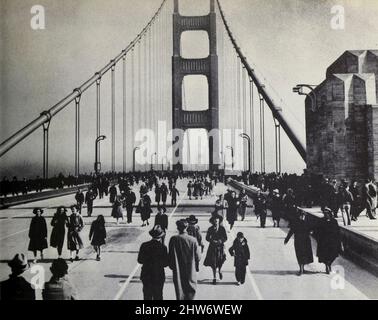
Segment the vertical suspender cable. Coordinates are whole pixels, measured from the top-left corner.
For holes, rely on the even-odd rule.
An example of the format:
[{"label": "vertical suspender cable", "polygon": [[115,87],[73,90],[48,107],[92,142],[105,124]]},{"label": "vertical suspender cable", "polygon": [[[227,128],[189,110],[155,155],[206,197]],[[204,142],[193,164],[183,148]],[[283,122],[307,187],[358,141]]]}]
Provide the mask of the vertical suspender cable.
[{"label": "vertical suspender cable", "polygon": [[254,110],[254,103],[253,98],[254,100],[253,89],[253,80],[250,78],[249,82],[250,84],[249,88],[250,92],[250,128],[251,146],[251,150],[252,156],[251,154],[252,164],[252,172],[255,172],[255,163],[254,159],[255,155],[255,129]]},{"label": "vertical suspender cable", "polygon": [[115,63],[114,63],[111,68],[111,168],[112,172],[115,172]]},{"label": "vertical suspender cable", "polygon": [[122,86],[123,92],[123,134],[122,138],[123,144],[123,171],[125,174],[126,170],[126,125],[127,127],[126,120],[127,122],[126,113],[126,96],[127,98],[126,85],[126,52],[123,58],[123,88]]},{"label": "vertical suspender cable", "polygon": [[[96,140],[101,134],[101,77],[96,80],[96,89],[97,105],[96,109],[97,113],[97,117],[96,136]],[[97,159],[99,163],[100,161],[100,144],[98,144],[97,151]]]}]

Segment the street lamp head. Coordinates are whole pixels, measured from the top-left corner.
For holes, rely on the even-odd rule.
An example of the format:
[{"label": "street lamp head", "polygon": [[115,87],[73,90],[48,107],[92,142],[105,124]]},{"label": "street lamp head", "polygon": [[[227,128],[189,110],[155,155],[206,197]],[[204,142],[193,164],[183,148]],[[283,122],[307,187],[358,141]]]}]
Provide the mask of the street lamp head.
[{"label": "street lamp head", "polygon": [[97,139],[99,141],[107,139],[106,138],[106,136],[104,135],[100,135]]}]

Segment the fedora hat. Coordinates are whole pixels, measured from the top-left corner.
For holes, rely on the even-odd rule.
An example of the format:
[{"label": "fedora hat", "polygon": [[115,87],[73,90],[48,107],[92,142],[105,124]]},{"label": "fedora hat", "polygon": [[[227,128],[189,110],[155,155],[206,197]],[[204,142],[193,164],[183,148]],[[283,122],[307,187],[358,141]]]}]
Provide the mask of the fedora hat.
[{"label": "fedora hat", "polygon": [[190,215],[189,218],[186,219],[189,224],[194,224],[198,223],[198,219],[193,215]]},{"label": "fedora hat", "polygon": [[9,267],[14,271],[18,273],[21,273],[25,271],[29,268],[29,264],[25,255],[21,253],[22,254],[16,254],[12,260],[8,262]]},{"label": "fedora hat", "polygon": [[218,213],[214,213],[212,217],[211,217],[209,221],[212,225],[216,219],[219,219],[221,224],[223,221],[223,216],[219,215]]},{"label": "fedora hat", "polygon": [[163,206],[158,206],[157,209],[158,211],[163,210],[164,213],[166,213],[167,209]]},{"label": "fedora hat", "polygon": [[152,230],[149,231],[150,236],[156,239],[159,238],[163,237],[165,234],[165,233],[162,229],[160,225],[155,225]]}]

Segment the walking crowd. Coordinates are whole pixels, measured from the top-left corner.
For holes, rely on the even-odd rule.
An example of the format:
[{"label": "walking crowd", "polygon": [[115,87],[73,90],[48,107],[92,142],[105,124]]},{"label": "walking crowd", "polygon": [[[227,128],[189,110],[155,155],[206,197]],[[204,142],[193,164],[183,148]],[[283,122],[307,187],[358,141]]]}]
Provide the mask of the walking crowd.
[{"label": "walking crowd", "polygon": [[[180,193],[176,186],[177,180],[185,177],[189,179],[187,186],[187,195],[190,200],[214,195],[214,188],[223,177],[206,173],[196,173],[174,174],[150,172],[122,174],[111,177],[100,175],[92,180],[92,185],[85,194],[80,187],[75,195],[76,204],[70,206],[71,215],[67,216],[67,209],[63,206],[58,207],[51,221],[50,246],[57,249],[58,259],[53,261],[51,266],[52,278],[46,283],[42,295],[44,299],[78,299],[78,294],[68,277],[68,263],[61,257],[65,239],[71,262],[80,260],[79,254],[84,245],[81,232],[85,226],[82,215],[85,203],[88,217],[92,217],[94,200],[108,195],[111,206],[111,215],[118,225],[124,218],[124,208],[126,212],[127,224],[132,223],[134,210],[141,215],[142,227],[149,226],[152,212],[152,200],[148,192],[154,191],[157,212],[152,228],[149,232],[151,240],[142,244],[138,256],[138,263],[142,265],[140,278],[143,284],[143,294],[145,300],[162,300],[165,280],[165,268],[169,267],[172,271],[177,300],[193,300],[196,295],[197,277],[202,259],[204,267],[211,267],[214,286],[223,279],[222,268],[226,260],[226,244],[228,236],[224,222],[232,230],[237,219],[244,221],[249,207],[253,207],[261,227],[265,229],[268,211],[272,212],[273,226],[278,228],[282,219],[288,221],[289,230],[284,245],[294,236],[294,246],[299,268],[298,276],[305,272],[304,266],[313,262],[311,235],[317,242],[317,255],[320,263],[324,263],[326,274],[330,273],[332,264],[342,250],[339,226],[335,218],[341,213],[346,224],[358,219],[359,215],[364,209],[370,218],[374,220],[377,203],[377,187],[370,179],[359,188],[355,182],[349,184],[343,180],[339,184],[323,179],[318,187],[305,177],[271,174],[249,175],[247,182],[256,186],[256,193],[248,195],[243,188],[239,194],[230,187],[224,195],[218,195],[210,220],[205,239],[208,244],[206,254],[198,219],[193,215],[176,221],[177,234],[171,237],[167,247],[165,241],[169,222],[169,218],[166,213],[167,200],[170,195],[172,206],[176,206]],[[1,283],[1,300],[34,299],[35,293],[31,286],[21,275],[29,268],[29,262],[24,254],[17,254],[9,263],[12,272],[8,280]],[[42,208],[34,208],[29,230],[29,243],[28,250],[32,252],[36,263],[40,252],[40,260],[44,259],[43,251],[48,247],[47,225]],[[239,231],[228,251],[234,260],[236,285],[244,284],[248,265],[251,258],[249,244],[243,233]],[[107,232],[103,215],[99,215],[90,223],[89,240],[95,251],[97,261],[101,261],[101,247],[106,244]],[[309,207],[320,203],[325,218],[315,221],[310,219],[298,208],[304,204]],[[139,202],[134,191],[135,185],[139,186]],[[307,186],[303,190],[297,186]]]}]

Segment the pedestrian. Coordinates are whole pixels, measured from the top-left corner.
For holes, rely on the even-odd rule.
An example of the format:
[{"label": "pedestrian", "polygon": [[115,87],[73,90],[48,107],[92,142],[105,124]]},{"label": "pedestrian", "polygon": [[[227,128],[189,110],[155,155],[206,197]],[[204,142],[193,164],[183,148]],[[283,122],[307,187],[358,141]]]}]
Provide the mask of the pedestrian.
[{"label": "pedestrian", "polygon": [[332,271],[331,266],[333,262],[338,256],[341,251],[341,243],[340,228],[336,220],[332,214],[332,210],[327,207],[323,209],[324,218],[320,222],[315,233],[315,237],[317,241],[317,256],[320,263],[324,263],[326,268],[326,273],[328,274]]},{"label": "pedestrian", "polygon": [[127,216],[127,223],[132,223],[132,217],[134,205],[136,201],[136,196],[134,192],[129,188],[126,191],[126,192],[124,200],[124,207],[126,208]]},{"label": "pedestrian", "polygon": [[96,252],[97,256],[96,255],[96,260],[99,261],[101,260],[101,246],[105,244],[106,240],[107,234],[105,226],[105,220],[103,215],[99,215],[96,220],[93,221],[91,225],[89,236],[89,240],[91,241],[91,244]]},{"label": "pedestrian", "polygon": [[193,195],[194,190],[194,186],[192,182],[193,181],[189,181],[189,183],[187,185],[187,194],[189,198],[189,200],[191,200]]},{"label": "pedestrian", "polygon": [[199,262],[202,257],[197,244],[197,240],[187,234],[188,223],[184,218],[176,222],[177,227],[179,234],[171,237],[169,244],[169,266],[173,273],[173,279],[175,290],[177,300],[194,300],[196,292],[197,282],[197,276],[196,272],[199,272]]},{"label": "pedestrian", "polygon": [[224,263],[226,259],[226,255],[224,249],[224,244],[227,240],[227,234],[225,229],[222,224],[223,220],[223,217],[218,215],[219,216],[214,216],[209,220],[212,225],[207,232],[206,239],[209,243],[209,245],[204,263],[204,265],[212,268],[213,274],[213,284],[215,285],[217,281],[216,276],[218,270],[220,281],[224,278],[221,270]]},{"label": "pedestrian", "polygon": [[198,219],[193,215],[191,215],[186,219],[188,223],[188,227],[187,231],[189,235],[194,237],[197,241],[198,245],[201,249],[201,253],[203,252],[204,246],[202,239],[202,237],[200,227],[198,224]]},{"label": "pedestrian", "polygon": [[218,195],[218,198],[215,203],[215,212],[223,216],[223,211],[224,207],[223,202],[223,197],[222,195]]},{"label": "pedestrian", "polygon": [[155,225],[153,229],[149,233],[153,239],[148,242],[146,242],[141,245],[138,256],[138,263],[142,265],[140,278],[143,285],[143,290],[144,300],[163,300],[163,289],[165,281],[165,272],[164,268],[168,265],[168,251],[162,240],[165,237],[165,233],[159,225]]},{"label": "pedestrian", "polygon": [[113,204],[116,200],[117,196],[117,189],[115,185],[113,183],[109,189],[109,202]]},{"label": "pedestrian", "polygon": [[344,183],[340,185],[338,193],[338,203],[341,213],[344,225],[351,225],[351,205],[354,200],[353,197],[352,193],[349,191],[348,184]]},{"label": "pedestrian", "polygon": [[117,226],[118,224],[119,226],[119,221],[120,217],[123,221],[123,213],[122,206],[121,202],[117,196],[112,206],[112,209],[111,216],[116,219]]},{"label": "pedestrian", "polygon": [[372,179],[367,179],[362,189],[362,199],[365,210],[366,208],[366,213],[368,217],[372,220],[376,220],[375,214],[377,203],[377,189],[373,183],[372,184]]},{"label": "pedestrian", "polygon": [[310,234],[311,230],[306,220],[305,219],[305,215],[302,211],[297,218],[292,221],[290,230],[285,239],[284,244],[286,245],[292,236],[294,235],[294,243],[295,251],[300,270],[298,274],[299,276],[305,273],[304,266],[313,262],[313,257],[311,241]]},{"label": "pedestrian", "polygon": [[[294,189],[288,188],[286,193],[283,197],[282,201],[284,206],[286,219],[288,220],[290,226],[291,221],[292,221],[296,220],[297,216],[297,200],[293,190]],[[324,198],[326,196],[324,195],[323,194],[323,203],[327,203],[329,201],[328,200]],[[328,186],[328,190],[329,189],[329,185],[328,183],[324,186]]]},{"label": "pedestrian", "polygon": [[283,206],[281,197],[278,189],[274,189],[271,201],[271,207],[272,217],[274,225],[272,226],[280,228],[279,227],[281,217],[282,207]]},{"label": "pedestrian", "polygon": [[238,285],[245,283],[246,271],[249,262],[250,256],[250,252],[247,240],[245,238],[243,232],[238,232],[236,238],[233,243],[232,247],[229,250],[230,255],[234,257],[235,274],[236,280]]},{"label": "pedestrian", "polygon": [[43,300],[78,300],[78,295],[75,287],[71,283],[68,276],[68,265],[64,259],[59,258],[59,259],[53,261],[50,269],[52,276],[50,280],[45,283],[42,293]]},{"label": "pedestrian", "polygon": [[68,224],[67,209],[63,206],[58,207],[58,208],[51,221],[52,230],[50,240],[50,246],[57,249],[58,254],[58,258],[61,258],[64,242],[66,230],[65,230]]},{"label": "pedestrian", "polygon": [[244,221],[245,219],[246,209],[247,207],[248,197],[245,190],[243,188],[239,195],[238,199],[239,205],[239,213],[241,217],[241,220]]},{"label": "pedestrian", "polygon": [[156,184],[155,187],[155,201],[159,207],[160,204],[161,198],[161,186],[158,184]]},{"label": "pedestrian", "polygon": [[262,193],[260,189],[257,193],[253,202],[254,202],[254,208],[256,216],[260,219],[260,226],[261,228],[265,228],[266,224],[267,208],[266,197]]},{"label": "pedestrian", "polygon": [[165,233],[162,239],[162,240],[164,244],[165,239],[165,235],[168,228],[168,217],[166,213],[166,208],[159,205],[157,209],[158,211],[155,217],[155,226],[158,225],[162,228],[163,232]]},{"label": "pedestrian", "polygon": [[85,200],[84,194],[83,193],[81,189],[82,188],[79,188],[75,196],[75,199],[77,203],[77,207],[81,215],[81,210],[84,202]]},{"label": "pedestrian", "polygon": [[73,260],[73,253],[76,252],[75,260],[77,261],[80,260],[79,255],[79,250],[83,248],[83,243],[80,232],[81,232],[84,226],[83,220],[81,216],[78,211],[78,209],[76,205],[72,205],[74,206],[71,206],[71,214],[69,217],[67,242],[68,250],[70,250],[70,257],[71,263]]},{"label": "pedestrian", "polygon": [[358,188],[357,181],[353,181],[350,186],[348,190],[352,193],[353,199],[351,206],[351,220],[353,221],[357,221],[358,218],[361,211],[360,206],[361,208],[361,196]]},{"label": "pedestrian", "polygon": [[85,198],[85,202],[87,206],[87,213],[88,217],[92,217],[91,216],[93,212],[93,203],[97,196],[93,189],[91,187],[86,194]]},{"label": "pedestrian", "polygon": [[139,212],[141,215],[142,223],[142,227],[149,225],[149,220],[151,216],[152,211],[151,206],[151,199],[147,193],[143,193],[145,194],[141,194],[141,198],[138,205],[137,212]]},{"label": "pedestrian", "polygon": [[29,230],[29,239],[30,239],[29,243],[28,250],[33,252],[34,256],[34,263],[38,262],[37,261],[37,251],[40,251],[40,257],[42,261],[44,258],[43,254],[43,250],[48,247],[47,236],[47,226],[45,218],[42,215],[44,211],[40,208],[34,208],[33,211],[34,217],[32,218]]},{"label": "pedestrian", "polygon": [[177,204],[177,198],[180,194],[178,189],[177,188],[175,184],[172,184],[170,191],[171,201],[171,206],[176,206]]},{"label": "pedestrian", "polygon": [[230,226],[230,229],[231,231],[233,227],[236,220],[237,222],[237,214],[239,203],[238,199],[236,197],[236,192],[234,191],[231,192],[231,196],[227,201],[227,207],[226,218]]},{"label": "pedestrian", "polygon": [[35,300],[35,291],[30,283],[26,281],[22,275],[25,271],[29,269],[29,265],[26,256],[23,254],[16,254],[12,260],[8,262],[8,265],[11,269],[11,274],[8,279],[0,283],[0,300],[5,301],[28,300]]},{"label": "pedestrian", "polygon": [[161,199],[164,207],[165,205],[166,207],[167,196],[169,191],[165,183],[163,182],[160,188],[161,195]]}]

